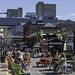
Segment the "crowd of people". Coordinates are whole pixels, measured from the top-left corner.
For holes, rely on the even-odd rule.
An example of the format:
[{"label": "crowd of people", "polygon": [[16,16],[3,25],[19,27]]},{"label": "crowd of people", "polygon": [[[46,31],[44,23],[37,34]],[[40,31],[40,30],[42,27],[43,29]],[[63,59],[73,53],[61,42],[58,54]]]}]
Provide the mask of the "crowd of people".
[{"label": "crowd of people", "polygon": [[21,70],[24,71],[29,71],[30,72],[30,70],[28,70],[27,66],[28,66],[26,62],[26,61],[30,61],[31,63],[31,61],[30,57],[31,59],[30,54],[30,50],[28,48],[26,51],[26,48],[24,52],[23,53],[20,49],[16,49],[18,50],[15,50],[11,52],[7,52],[8,59],[13,63],[15,63],[20,64]]},{"label": "crowd of people", "polygon": [[[65,57],[65,54],[63,52],[61,52],[58,54],[58,51],[56,51],[54,55],[51,55],[51,53],[49,51],[47,55],[44,54],[41,56],[41,58],[53,58],[51,62],[52,62],[53,65],[53,71],[54,73],[58,71],[60,74],[62,71],[64,72],[65,71],[66,72],[66,69],[67,69],[66,57]],[[45,62],[46,60],[44,60],[42,62]],[[48,61],[48,60],[47,61]]]},{"label": "crowd of people", "polygon": [[[54,73],[58,71],[60,74],[63,70],[64,71],[66,72],[67,66],[65,54],[62,52],[58,53],[58,51],[55,52],[53,56],[50,51],[46,54],[42,54],[41,57],[42,58],[48,58],[52,57],[53,58],[52,61],[53,67],[53,71]],[[32,51],[34,54],[37,52],[34,53],[32,49],[31,51],[31,48],[25,48],[24,52],[23,53],[20,49],[16,50],[13,51],[12,54],[10,54],[12,58],[14,61],[12,61],[20,64],[21,64],[21,68],[25,67],[26,71],[27,69],[28,71],[27,66],[24,62],[25,61],[31,61],[30,57],[31,59],[31,55]],[[48,59],[47,61],[49,62]],[[41,61],[44,62],[46,61]],[[8,55],[9,55],[9,54],[8,53]]]},{"label": "crowd of people", "polygon": [[[53,60],[53,70],[55,73],[57,68],[58,72],[66,71],[64,72],[66,72],[67,65],[66,60],[65,54],[62,52],[58,55],[58,52],[56,52],[55,57],[54,55],[52,62]],[[57,62],[56,63],[56,61],[57,61]]]}]

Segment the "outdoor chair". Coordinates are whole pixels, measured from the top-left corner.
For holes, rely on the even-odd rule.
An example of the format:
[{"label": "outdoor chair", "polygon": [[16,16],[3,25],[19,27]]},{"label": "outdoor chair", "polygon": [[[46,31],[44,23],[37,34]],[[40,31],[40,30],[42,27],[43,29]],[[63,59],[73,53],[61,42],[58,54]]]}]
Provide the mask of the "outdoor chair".
[{"label": "outdoor chair", "polygon": [[24,70],[25,69],[22,70],[19,64],[15,63],[10,64],[12,65],[12,75],[30,75],[30,72],[28,71],[23,72]]},{"label": "outdoor chair", "polygon": [[12,71],[12,75],[21,75],[23,74],[19,74],[20,69],[21,71],[20,65],[16,63],[12,63],[11,66],[12,66],[12,70],[10,71]]}]

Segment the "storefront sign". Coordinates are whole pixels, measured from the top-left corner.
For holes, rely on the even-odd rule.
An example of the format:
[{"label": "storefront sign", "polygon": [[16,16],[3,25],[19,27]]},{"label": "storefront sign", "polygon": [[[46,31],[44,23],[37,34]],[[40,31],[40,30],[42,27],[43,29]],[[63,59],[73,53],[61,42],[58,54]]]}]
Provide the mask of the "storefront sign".
[{"label": "storefront sign", "polygon": [[54,31],[44,30],[43,33],[56,33],[56,31]]},{"label": "storefront sign", "polygon": [[61,43],[56,42],[52,42],[48,44],[53,45],[62,45],[64,43],[59,42]]}]

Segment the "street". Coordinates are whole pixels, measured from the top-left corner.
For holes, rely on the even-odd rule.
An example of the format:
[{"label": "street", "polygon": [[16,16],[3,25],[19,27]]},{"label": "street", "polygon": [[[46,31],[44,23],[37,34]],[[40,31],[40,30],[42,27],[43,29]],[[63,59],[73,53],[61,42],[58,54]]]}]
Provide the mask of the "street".
[{"label": "street", "polygon": [[[36,62],[40,61],[39,60],[39,58],[31,58],[31,62],[29,67],[27,68],[30,70],[31,70],[32,75],[61,75],[59,74],[53,74],[53,71],[49,70],[49,67],[44,67],[40,65],[38,67],[36,66]],[[75,72],[71,73],[73,74],[65,74],[66,75],[75,75]],[[60,74],[63,75],[64,75],[64,74]]]}]

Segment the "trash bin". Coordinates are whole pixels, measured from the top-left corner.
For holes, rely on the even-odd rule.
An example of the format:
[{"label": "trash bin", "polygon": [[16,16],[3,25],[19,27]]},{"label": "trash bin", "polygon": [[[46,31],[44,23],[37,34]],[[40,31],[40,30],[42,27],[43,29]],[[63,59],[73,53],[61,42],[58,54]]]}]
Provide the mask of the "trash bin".
[{"label": "trash bin", "polygon": [[5,60],[6,58],[3,54],[1,57],[1,63],[5,63]]}]

